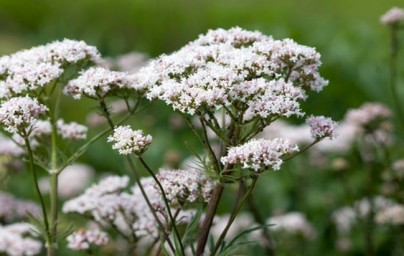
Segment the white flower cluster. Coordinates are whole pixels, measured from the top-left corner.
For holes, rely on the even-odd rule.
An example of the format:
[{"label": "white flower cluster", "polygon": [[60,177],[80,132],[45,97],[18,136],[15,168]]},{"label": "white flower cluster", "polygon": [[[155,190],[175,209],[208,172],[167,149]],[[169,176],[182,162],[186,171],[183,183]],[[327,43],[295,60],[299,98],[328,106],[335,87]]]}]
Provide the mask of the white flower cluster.
[{"label": "white flower cluster", "polygon": [[11,156],[18,157],[24,154],[26,152],[21,147],[12,140],[9,138],[1,134],[0,135],[0,155],[4,156]]},{"label": "white flower cluster", "polygon": [[129,125],[126,126],[119,126],[114,129],[114,134],[108,137],[108,142],[114,142],[112,148],[119,151],[120,154],[127,155],[132,153],[137,155],[141,155],[148,147],[152,141],[152,135],[143,135],[143,132],[140,130],[132,130]]},{"label": "white flower cluster", "polygon": [[[58,134],[64,139],[75,140],[79,140],[86,139],[88,129],[86,126],[79,124],[75,122],[65,123],[64,119],[59,119],[56,123],[56,129]],[[32,128],[30,135],[30,139],[34,140],[39,138],[44,137],[51,135],[52,131],[52,125],[49,120],[37,120]]]},{"label": "white flower cluster", "polygon": [[34,234],[33,231],[33,227],[28,224],[24,223],[16,223],[5,226],[0,225],[0,254],[3,254],[11,256],[26,256],[36,255],[40,254],[42,249],[42,243],[36,239],[32,238]]},{"label": "white flower cluster", "polygon": [[316,234],[315,229],[310,222],[306,218],[303,213],[297,212],[290,212],[285,214],[272,217],[267,220],[267,224],[275,224],[272,226],[270,226],[270,229],[276,231],[282,231],[293,234],[302,234],[305,238],[310,240],[314,238]]},{"label": "white flower cluster", "polygon": [[283,163],[282,156],[290,154],[298,151],[298,146],[290,143],[289,140],[278,138],[271,140],[260,139],[256,140],[252,140],[240,146],[233,147],[229,148],[227,156],[221,158],[221,160],[224,165],[228,164],[235,165],[242,165],[242,169],[252,169],[257,172],[261,172],[267,169],[279,170],[282,163]]},{"label": "white flower cluster", "polygon": [[89,46],[82,41],[75,41],[66,39],[62,41],[58,41],[42,46],[35,47],[30,49],[21,51],[11,55],[0,58],[0,77],[2,77],[0,84],[0,98],[8,98],[22,93],[27,90],[33,90],[46,85],[60,77],[63,73],[65,65],[69,64],[87,61],[96,62],[99,60],[99,53],[95,47]]},{"label": "white flower cluster", "polygon": [[88,129],[86,126],[79,124],[75,122],[65,123],[63,120],[59,119],[56,124],[58,133],[61,137],[65,139],[76,140],[81,140],[86,139],[87,135]]},{"label": "white flower cluster", "polygon": [[345,118],[347,121],[358,125],[364,128],[370,126],[376,122],[381,122],[391,118],[392,114],[389,108],[388,108],[382,104],[378,103],[366,103],[357,109],[353,109],[348,111]]},{"label": "white flower cluster", "polygon": [[393,25],[397,24],[402,21],[404,21],[404,9],[396,7],[393,7],[380,17],[380,22],[385,25]]},{"label": "white flower cluster", "polygon": [[[211,196],[212,191],[214,187],[214,182],[206,177],[206,176],[202,171],[196,170],[167,170],[161,169],[156,176],[163,188],[166,196],[170,204],[175,207],[177,205],[181,206],[187,202],[192,203],[198,200],[204,202],[208,202]],[[162,192],[156,186],[157,191],[160,193]]]},{"label": "white flower cluster", "polygon": [[[93,178],[95,172],[92,167],[84,164],[73,164],[68,166],[59,174],[58,179],[58,196],[65,198],[70,198],[77,195],[83,191],[90,183]],[[39,180],[39,185],[42,193],[50,193],[50,177],[44,177]]]},{"label": "white flower cluster", "polygon": [[[78,197],[68,201],[64,204],[63,208],[63,212],[76,212],[81,214],[86,213],[91,213],[96,221],[102,221],[104,217],[108,217],[109,213],[114,211],[114,208],[108,209],[108,202],[114,203],[109,199],[117,199],[115,198],[110,198],[110,194],[115,194],[126,188],[129,182],[129,178],[126,176],[122,177],[116,176],[109,176],[97,184],[92,186],[86,190],[83,194]],[[111,218],[115,218],[112,215]]]},{"label": "white flower cluster", "polygon": [[382,224],[386,224],[403,225],[404,223],[404,205],[397,204],[392,206],[391,206],[384,209],[377,213],[376,218],[376,222]]},{"label": "white flower cluster", "polygon": [[343,207],[333,212],[332,217],[333,222],[334,222],[338,232],[341,234],[345,234],[349,232],[358,219],[363,219],[367,217],[372,210],[377,216],[378,213],[383,211],[397,204],[394,202],[381,196],[377,196],[370,201],[367,199],[362,199],[355,202],[353,207]]},{"label": "white flower cluster", "polygon": [[182,112],[192,114],[198,111],[203,112],[205,108],[213,110],[226,106],[234,106],[242,110],[245,114],[244,120],[257,117],[264,119],[275,116],[283,116],[302,115],[299,102],[306,99],[306,90],[320,91],[328,83],[318,74],[318,69],[321,64],[319,54],[312,48],[300,45],[289,39],[281,40],[275,40],[258,32],[250,32],[237,27],[227,30],[221,29],[211,30],[205,35],[201,35],[198,39],[188,44],[178,51],[170,55],[163,55],[138,72],[139,80],[144,85],[149,87],[148,98],[153,99],[158,98]]},{"label": "white flower cluster", "polygon": [[41,104],[35,99],[26,96],[24,97],[15,97],[8,100],[2,103],[0,107],[0,123],[4,126],[5,130],[11,133],[23,133],[27,134],[35,124],[37,120],[38,116],[44,114],[48,109],[46,106]]},{"label": "white flower cluster", "polygon": [[[391,111],[386,107],[379,103],[366,103],[358,108],[347,111],[344,118],[339,122],[338,126],[333,125],[334,123],[330,121],[330,127],[333,127],[333,134],[339,135],[331,140],[324,140],[314,146],[315,149],[324,152],[344,152],[349,150],[356,139],[368,136],[365,134],[371,132],[371,135],[377,138],[379,142],[386,143],[391,141],[390,133],[391,134],[392,125],[390,121],[391,117]],[[265,129],[259,136],[263,138],[270,139],[279,137],[288,139],[292,142],[298,144],[309,144],[313,139],[309,136],[310,132],[314,132],[309,125],[291,125],[281,120],[277,120]]]},{"label": "white flower cluster", "polygon": [[105,97],[108,93],[115,92],[119,90],[130,90],[143,91],[146,89],[142,86],[138,86],[137,77],[136,77],[125,72],[121,72],[113,71],[100,67],[92,67],[85,71],[83,71],[79,77],[73,80],[69,81],[68,85],[64,89],[64,93],[71,95],[76,99],[80,99],[83,95],[91,98]]},{"label": "white flower cluster", "polygon": [[306,119],[306,123],[310,126],[311,134],[314,139],[322,139],[327,137],[332,139],[336,136],[335,132],[336,126],[337,128],[337,123],[330,118],[322,116],[312,116]]},{"label": "white flower cluster", "polygon": [[107,244],[109,240],[107,233],[103,232],[99,230],[78,230],[67,237],[68,244],[67,247],[73,250],[78,251],[84,251],[90,249],[90,246],[101,246]]},{"label": "white flower cluster", "polygon": [[30,201],[22,200],[16,198],[10,194],[2,192],[0,192],[0,221],[1,223],[5,222],[9,222],[15,220],[23,220],[28,218],[27,212],[34,216],[40,216],[40,207],[35,203]]},{"label": "white flower cluster", "polygon": [[[158,237],[159,227],[153,215],[142,194],[140,189],[137,185],[132,188],[130,193],[122,191],[128,186],[128,177],[111,176],[104,179],[98,184],[88,189],[80,196],[66,202],[63,207],[63,212],[67,213],[74,212],[85,215],[90,215],[95,220],[102,225],[111,225],[129,237],[133,235],[137,237]],[[173,210],[178,210],[182,219],[177,219],[178,223],[184,223],[188,218],[183,217],[191,213],[183,210],[184,203],[192,203],[198,200],[204,201],[208,201],[213,189],[213,182],[205,177],[202,173],[191,171],[175,171],[163,170],[156,175],[160,179],[166,195]],[[147,194],[153,208],[156,212],[160,221],[165,225],[169,225],[168,221],[167,211],[159,188],[152,177],[142,178],[141,182]]]}]

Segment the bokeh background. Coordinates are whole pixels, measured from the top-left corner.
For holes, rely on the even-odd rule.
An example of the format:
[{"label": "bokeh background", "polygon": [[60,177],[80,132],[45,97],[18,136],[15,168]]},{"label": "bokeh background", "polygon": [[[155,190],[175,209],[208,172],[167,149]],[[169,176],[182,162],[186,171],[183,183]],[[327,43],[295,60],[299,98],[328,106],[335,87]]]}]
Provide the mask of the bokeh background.
[{"label": "bokeh background", "polygon": [[[250,30],[258,30],[279,39],[289,37],[302,44],[314,47],[322,54],[321,74],[331,82],[321,93],[312,95],[304,107],[307,113],[330,116],[337,120],[342,119],[347,109],[359,107],[365,101],[378,101],[392,107],[391,97],[388,85],[389,30],[379,22],[379,17],[391,7],[404,5],[403,0],[341,0],[335,1],[311,0],[158,0],[0,0],[0,55],[8,54],[26,48],[65,38],[81,40],[97,47],[103,55],[112,57],[134,51],[144,53],[151,57],[174,51],[209,29],[239,27]],[[263,214],[268,216],[271,212],[298,210],[304,212],[310,221],[314,223],[318,231],[318,239],[305,245],[301,252],[310,255],[342,255],[336,250],[334,233],[329,217],[336,203],[343,203],[342,189],[333,175],[323,170],[303,169],[305,159],[298,159],[279,172],[268,174],[260,181],[256,196]],[[190,153],[187,146],[197,144],[187,130],[178,126],[169,109],[158,103],[132,121],[139,128],[148,129],[160,146],[150,147],[147,157],[155,169],[171,161],[183,161]],[[106,171],[124,173],[125,166],[104,141],[95,145],[81,160],[92,165],[101,173]],[[64,115],[69,119],[85,123],[86,113],[93,108],[94,103],[66,100],[63,105]],[[21,175],[8,181],[7,189],[22,197],[33,197],[29,183],[21,182]],[[403,50],[399,56],[399,75],[402,81],[404,69],[402,62],[404,55]],[[384,241],[381,234],[382,249],[389,246],[389,241]],[[360,242],[357,251],[353,250],[353,255],[361,255]],[[354,181],[360,183],[361,173]],[[220,211],[225,211],[227,206],[223,204]],[[399,37],[404,41],[404,32]]]}]

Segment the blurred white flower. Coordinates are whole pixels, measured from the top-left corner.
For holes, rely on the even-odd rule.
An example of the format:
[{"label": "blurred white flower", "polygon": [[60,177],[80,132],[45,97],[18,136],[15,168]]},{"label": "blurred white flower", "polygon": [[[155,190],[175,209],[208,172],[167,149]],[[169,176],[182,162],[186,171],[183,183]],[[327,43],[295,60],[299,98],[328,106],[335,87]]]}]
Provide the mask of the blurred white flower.
[{"label": "blurred white flower", "polygon": [[[83,164],[73,164],[68,166],[59,174],[58,179],[58,196],[65,198],[70,198],[77,195],[85,189],[91,182],[93,178],[95,173],[94,169],[90,166]],[[43,193],[50,193],[50,177],[44,177],[39,180],[39,184],[40,188]]]},{"label": "blurred white flower", "polygon": [[73,250],[78,251],[85,251],[91,248],[89,247],[91,246],[101,246],[107,244],[109,240],[107,233],[103,232],[99,230],[78,230],[71,234],[66,238],[68,242],[68,243],[67,247]]},{"label": "blurred white flower", "polygon": [[28,224],[24,223],[15,223],[8,225],[4,226],[0,225],[0,253],[3,254],[12,256],[37,255],[41,253],[42,247],[42,243],[38,240],[34,238],[34,227]]},{"label": "blurred white flower", "polygon": [[380,22],[385,25],[393,25],[398,23],[404,20],[404,9],[396,7],[393,7],[380,17]]},{"label": "blurred white flower", "polygon": [[306,239],[310,240],[315,238],[316,234],[315,229],[312,225],[306,218],[303,213],[297,212],[290,212],[285,214],[271,217],[265,222],[268,224],[275,224],[269,227],[271,231],[272,230],[277,231],[282,231],[293,234],[299,234],[303,235]]}]

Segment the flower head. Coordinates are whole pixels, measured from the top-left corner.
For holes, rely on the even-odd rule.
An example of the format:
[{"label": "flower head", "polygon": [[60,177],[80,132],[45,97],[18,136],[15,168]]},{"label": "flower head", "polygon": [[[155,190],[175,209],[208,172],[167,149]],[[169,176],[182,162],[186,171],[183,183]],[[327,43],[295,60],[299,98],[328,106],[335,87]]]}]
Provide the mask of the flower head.
[{"label": "flower head", "polygon": [[222,107],[235,106],[242,106],[245,114],[244,120],[258,118],[266,120],[274,116],[283,116],[302,115],[299,102],[307,98],[306,92],[311,90],[319,91],[328,83],[318,74],[318,69],[321,64],[320,55],[312,48],[300,45],[289,39],[281,40],[276,40],[257,31],[253,32],[236,27],[228,30],[220,29],[212,30],[170,55],[164,55],[153,61],[137,73],[140,83],[150,88],[146,96],[150,99],[159,99],[164,101],[175,109],[188,114],[194,114],[207,109],[213,111]]},{"label": "flower head", "polygon": [[120,154],[124,154],[125,155],[133,153],[136,155],[141,155],[148,147],[152,141],[152,136],[148,135],[143,135],[143,133],[140,129],[135,131],[130,128],[130,126],[119,126],[114,129],[114,134],[108,137],[108,142],[114,142],[112,148],[118,150]]},{"label": "flower head", "polygon": [[252,140],[240,146],[233,147],[229,148],[227,156],[221,158],[222,163],[224,164],[241,165],[243,169],[252,169],[257,172],[261,172],[267,169],[279,170],[282,163],[283,163],[282,156],[293,153],[298,151],[298,147],[296,145],[292,145],[288,140],[277,138],[276,139],[270,140],[260,139],[256,140]]},{"label": "flower head", "polygon": [[75,41],[66,39],[62,41],[58,41],[18,52],[14,54],[0,58],[0,77],[2,77],[0,84],[0,98],[8,98],[22,93],[27,90],[35,90],[36,88],[44,86],[56,80],[63,74],[65,66],[72,64],[76,64],[80,62],[97,62],[100,57],[96,47],[89,46],[82,41]]},{"label": "flower head", "polygon": [[109,240],[107,233],[103,232],[99,230],[78,230],[67,237],[68,244],[67,247],[71,249],[76,251],[80,251],[82,250],[84,251],[90,249],[90,246],[94,245],[95,246],[99,246],[107,244]]},{"label": "flower head", "polygon": [[135,76],[129,74],[125,72],[110,71],[110,70],[100,67],[94,67],[84,71],[83,71],[79,77],[75,79],[70,81],[64,89],[64,93],[71,95],[76,99],[80,99],[82,96],[93,97],[91,98],[103,97],[109,93],[120,90],[129,90],[131,89],[139,91],[145,90],[141,87],[136,87],[137,82],[136,81]]},{"label": "flower head", "polygon": [[87,135],[88,128],[75,122],[66,123],[62,120],[60,118],[57,122],[57,128],[58,134],[60,134],[64,139],[77,140],[81,140],[86,139]]},{"label": "flower head", "polygon": [[33,231],[32,233],[33,228],[31,225],[24,223],[15,223],[8,225],[4,226],[0,225],[0,253],[7,255],[37,255],[41,253],[42,247],[42,243],[38,240],[33,238],[34,236]]},{"label": "flower head", "polygon": [[380,17],[380,22],[385,25],[394,25],[404,20],[404,9],[396,7],[393,7]]},{"label": "flower head", "polygon": [[44,105],[40,104],[37,100],[27,96],[25,97],[15,97],[8,100],[2,103],[0,107],[0,123],[4,126],[5,130],[11,133],[25,133],[26,136],[36,123],[39,116],[45,113],[49,109]]},{"label": "flower head", "polygon": [[337,123],[330,118],[322,116],[310,116],[306,121],[309,126],[310,126],[311,134],[314,139],[322,139],[328,137],[332,139],[336,136],[335,131],[336,126],[337,128]]},{"label": "flower head", "polygon": [[[205,173],[198,170],[167,170],[161,169],[156,175],[163,188],[167,198],[170,204],[174,206],[178,205],[182,205],[187,202],[192,203],[198,201],[208,202],[214,187],[214,182],[206,177]],[[161,192],[157,187],[157,191],[161,194]]]}]

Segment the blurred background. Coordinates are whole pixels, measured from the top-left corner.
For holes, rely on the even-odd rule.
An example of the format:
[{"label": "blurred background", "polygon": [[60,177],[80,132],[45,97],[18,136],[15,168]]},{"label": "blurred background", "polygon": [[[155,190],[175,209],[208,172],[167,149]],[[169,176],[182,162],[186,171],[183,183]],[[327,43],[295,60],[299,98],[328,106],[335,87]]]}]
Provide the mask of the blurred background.
[{"label": "blurred background", "polygon": [[[289,37],[301,44],[315,47],[322,56],[321,75],[331,82],[321,93],[311,95],[303,107],[307,113],[330,116],[337,120],[341,120],[348,109],[358,107],[366,101],[382,102],[391,107],[392,103],[389,87],[389,29],[379,23],[379,17],[393,6],[403,7],[404,2],[400,0],[371,1],[367,0],[342,0],[334,1],[312,0],[248,0],[113,0],[0,0],[0,55],[10,54],[19,50],[65,38],[81,40],[97,47],[104,57],[113,57],[131,52],[141,52],[152,58],[164,53],[173,52],[209,29],[239,27],[249,30],[258,30],[277,39]],[[330,212],[345,204],[341,184],[335,181],[335,174],[327,172],[327,167],[316,169],[312,166],[304,169],[307,164],[304,159],[297,159],[281,171],[265,175],[258,187],[256,198],[265,217],[274,212],[303,211],[317,230],[317,239],[302,245],[302,255],[363,255],[361,242],[354,243],[349,251],[338,251],[335,230],[330,223]],[[185,144],[196,145],[195,141],[179,120],[179,116],[171,115],[170,109],[157,102],[147,113],[143,113],[133,123],[139,128],[148,129],[160,146],[151,147],[147,155],[154,169],[168,164],[174,166],[188,157],[190,153]],[[110,146],[103,141],[94,146],[81,160],[92,165],[99,172],[109,171],[125,174],[123,163],[117,154],[111,154]],[[65,116],[69,119],[84,123],[93,103],[68,100],[64,104]],[[12,178],[6,187],[22,197],[33,197],[27,183],[21,183],[19,179]],[[393,242],[381,231],[378,241],[379,253],[387,252]],[[399,55],[399,75],[402,82],[404,71],[403,59],[404,50]],[[355,185],[360,184],[364,173],[358,173],[353,176]],[[280,255],[296,255],[287,250]],[[227,207],[225,203],[220,210],[225,211]],[[404,95],[403,85],[399,95]],[[399,38],[404,41],[404,32]]]}]

